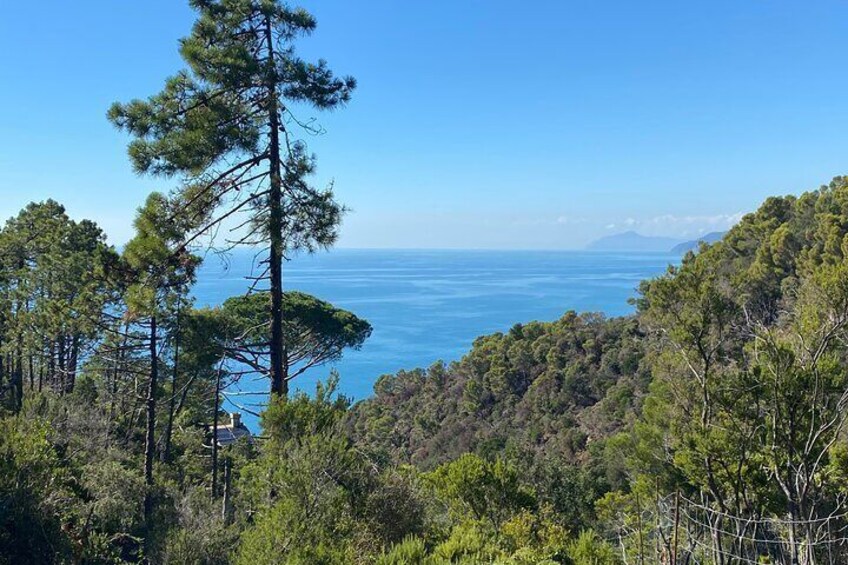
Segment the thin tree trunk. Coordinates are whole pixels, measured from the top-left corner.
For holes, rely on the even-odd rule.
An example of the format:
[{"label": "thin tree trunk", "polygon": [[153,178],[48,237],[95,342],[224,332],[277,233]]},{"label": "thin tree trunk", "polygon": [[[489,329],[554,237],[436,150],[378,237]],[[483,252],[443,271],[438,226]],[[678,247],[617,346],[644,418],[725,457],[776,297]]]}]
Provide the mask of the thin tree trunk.
[{"label": "thin tree trunk", "polygon": [[109,416],[110,423],[114,421],[116,404],[118,396],[119,376],[124,367],[124,362],[128,341],[129,323],[124,323],[123,335],[121,343],[116,355],[111,390]]},{"label": "thin tree trunk", "polygon": [[55,356],[56,344],[52,339],[49,343],[48,360],[48,380],[52,389],[55,391],[56,389],[56,361]]},{"label": "thin tree trunk", "polygon": [[231,488],[231,469],[232,463],[229,457],[225,457],[223,463],[224,469],[223,488],[224,486],[222,505],[222,520],[225,526],[231,524],[232,510],[232,504],[231,499],[232,495]]},{"label": "thin tree trunk", "polygon": [[270,176],[269,199],[269,220],[270,252],[269,257],[271,308],[270,371],[272,396],[286,397],[288,386],[283,358],[282,303],[282,258],[283,248],[282,225],[283,216],[282,201],[282,186],[280,152],[280,136],[279,103],[276,87],[275,53],[270,17],[265,17],[265,38],[267,43],[269,72],[267,85],[269,100],[268,104],[270,135]]},{"label": "thin tree trunk", "polygon": [[15,396],[14,403],[15,412],[19,412],[21,410],[23,402],[23,364],[22,341],[22,336],[20,333],[17,338],[14,365],[14,392]]},{"label": "thin tree trunk", "polygon": [[213,403],[212,445],[212,473],[211,496],[213,500],[217,497],[218,487],[218,437],[219,415],[219,402],[221,378],[221,367],[219,366],[216,377],[214,398]]},{"label": "thin tree trunk", "polygon": [[155,454],[155,425],[156,393],[158,377],[157,338],[157,332],[156,317],[152,315],[150,323],[149,350],[150,358],[150,371],[146,402],[146,428],[144,470],[146,488],[144,502],[144,516],[147,533],[145,543],[149,542],[150,533],[152,529],[153,497],[152,489],[153,485],[153,462]]},{"label": "thin tree trunk", "polygon": [[58,381],[57,387],[60,394],[64,394],[65,390],[66,366],[66,360],[65,353],[66,345],[64,336],[60,336],[57,341],[58,342],[57,353],[57,357],[58,373],[57,377]]},{"label": "thin tree trunk", "polygon": [[174,357],[172,377],[171,393],[169,403],[169,411],[165,434],[164,447],[161,458],[164,463],[170,460],[171,441],[172,437],[173,423],[175,414],[177,383],[178,385],[179,357],[181,330],[181,302],[178,306],[176,314],[176,333],[174,343]]},{"label": "thin tree trunk", "polygon": [[79,335],[75,333],[71,339],[71,346],[69,355],[68,370],[67,392],[73,392],[75,385],[76,376],[78,364],[79,346]]},{"label": "thin tree trunk", "polygon": [[674,525],[673,532],[672,553],[672,557],[671,561],[672,565],[677,565],[678,545],[679,514],[680,506],[680,493],[678,489],[675,495]]},{"label": "thin tree trunk", "polygon": [[643,529],[642,520],[642,511],[638,491],[635,492],[636,497],[635,500],[637,508],[637,512],[636,516],[637,518],[639,557],[639,565],[644,565],[645,558],[644,555]]}]

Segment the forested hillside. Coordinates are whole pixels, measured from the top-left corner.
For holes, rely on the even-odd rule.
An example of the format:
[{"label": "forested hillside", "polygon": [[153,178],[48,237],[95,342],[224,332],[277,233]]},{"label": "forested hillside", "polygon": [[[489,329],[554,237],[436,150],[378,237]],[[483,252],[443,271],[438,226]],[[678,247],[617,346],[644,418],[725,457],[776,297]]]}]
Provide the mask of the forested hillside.
[{"label": "forested hillside", "polygon": [[516,325],[507,333],[477,338],[471,351],[460,361],[449,366],[438,363],[429,368],[380,377],[375,386],[374,397],[355,405],[348,423],[357,441],[396,462],[430,468],[470,451],[490,455],[504,452],[529,451],[534,456],[556,457],[575,462],[586,460],[588,444],[606,438],[632,423],[650,376],[643,362],[643,337],[634,318],[607,319],[600,315],[568,312],[557,322]]}]

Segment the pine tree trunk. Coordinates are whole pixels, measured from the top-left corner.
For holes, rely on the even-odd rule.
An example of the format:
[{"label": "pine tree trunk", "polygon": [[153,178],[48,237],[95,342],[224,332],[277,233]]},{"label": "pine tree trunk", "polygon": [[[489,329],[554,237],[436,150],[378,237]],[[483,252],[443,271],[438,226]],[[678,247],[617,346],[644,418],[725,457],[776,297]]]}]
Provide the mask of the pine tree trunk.
[{"label": "pine tree trunk", "polygon": [[23,402],[23,364],[22,341],[22,335],[19,333],[17,340],[14,364],[14,406],[15,412],[19,412],[21,410]]},{"label": "pine tree trunk", "polygon": [[51,387],[55,392],[56,388],[56,344],[54,340],[50,340],[49,344],[48,361],[48,380]]},{"label": "pine tree trunk", "polygon": [[286,397],[288,390],[287,378],[283,356],[282,305],[282,257],[283,249],[282,226],[283,215],[282,204],[282,183],[281,172],[279,104],[276,86],[275,57],[273,38],[270,18],[266,17],[265,33],[268,48],[269,72],[268,80],[270,143],[269,233],[270,237],[270,255],[269,260],[271,303],[270,377],[271,379],[271,396]]},{"label": "pine tree trunk", "polygon": [[216,377],[213,404],[212,444],[212,467],[211,496],[213,500],[217,498],[218,488],[218,437],[220,393],[221,379],[221,368],[219,365]]},{"label": "pine tree trunk", "polygon": [[231,468],[232,462],[229,457],[226,457],[223,462],[223,489],[222,512],[222,521],[226,527],[228,525],[232,522],[232,515]]},{"label": "pine tree trunk", "polygon": [[149,538],[149,534],[152,528],[153,498],[152,494],[153,480],[153,462],[155,454],[155,423],[156,393],[158,377],[157,338],[156,316],[152,316],[150,323],[149,349],[150,361],[150,370],[146,402],[146,426],[144,472],[146,488],[144,502],[144,513],[145,527]]},{"label": "pine tree trunk", "polygon": [[66,345],[64,336],[60,336],[57,340],[57,367],[58,365],[57,385],[59,394],[63,395],[65,391],[66,369],[65,361],[66,361],[65,353]]},{"label": "pine tree trunk", "polygon": [[170,454],[171,442],[175,412],[179,364],[179,357],[181,330],[180,306],[179,303],[176,315],[176,332],[174,344],[174,358],[172,378],[171,393],[169,404],[169,411],[165,434],[164,447],[161,458],[164,463],[170,460]]},{"label": "pine tree trunk", "polygon": [[78,364],[79,346],[79,334],[74,334],[72,338],[68,364],[68,373],[67,392],[69,393],[73,392],[75,385]]}]

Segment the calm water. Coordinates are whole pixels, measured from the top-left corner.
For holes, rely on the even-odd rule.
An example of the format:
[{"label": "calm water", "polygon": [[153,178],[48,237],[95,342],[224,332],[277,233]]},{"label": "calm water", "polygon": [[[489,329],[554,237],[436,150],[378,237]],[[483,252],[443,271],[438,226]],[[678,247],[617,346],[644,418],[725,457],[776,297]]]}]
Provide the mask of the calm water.
[{"label": "calm water", "polygon": [[[519,322],[555,320],[568,310],[604,312],[609,315],[622,315],[633,311],[628,303],[640,281],[659,274],[680,257],[667,254],[627,254],[539,251],[334,250],[328,253],[296,258],[285,266],[285,288],[307,292],[351,311],[370,322],[375,331],[360,351],[350,351],[335,367],[341,375],[340,391],[358,400],[370,394],[377,376],[405,369],[428,366],[437,360],[454,361],[467,352],[476,336],[504,330]],[[243,252],[231,255],[227,264],[212,255],[206,260],[194,292],[198,305],[218,304],[230,296],[244,293],[250,283],[244,278],[252,273],[252,254]],[[312,391],[316,380],[326,378],[330,368],[325,366],[301,377],[294,388]],[[242,389],[267,390],[267,381],[241,384]],[[256,418],[245,416],[249,426],[256,428]]]}]

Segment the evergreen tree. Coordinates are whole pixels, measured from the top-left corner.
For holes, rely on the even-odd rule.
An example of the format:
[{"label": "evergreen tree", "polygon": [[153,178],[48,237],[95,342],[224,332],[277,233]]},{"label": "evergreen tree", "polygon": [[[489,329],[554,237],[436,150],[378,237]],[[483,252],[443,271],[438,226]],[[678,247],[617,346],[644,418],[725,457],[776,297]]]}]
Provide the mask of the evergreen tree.
[{"label": "evergreen tree", "polygon": [[200,203],[225,208],[198,231],[204,234],[235,217],[231,243],[268,246],[265,274],[270,280],[271,306],[270,374],[272,394],[287,395],[283,311],[282,261],[288,252],[326,247],[335,241],[342,209],[334,200],[332,191],[313,188],[306,179],[314,172],[316,162],[296,133],[321,131],[313,122],[298,118],[294,110],[302,105],[325,111],[346,104],[356,83],[351,77],[336,78],[322,59],[313,65],[297,56],[294,40],[313,32],[317,22],[307,11],[292,8],[277,0],[190,0],[199,16],[190,35],[181,42],[181,54],[189,68],[167,80],[164,90],[146,100],[114,105],[109,112],[110,121],[136,138],[129,144],[129,154],[137,172],[160,175],[182,175],[191,181],[179,193],[187,209]]},{"label": "evergreen tree", "polygon": [[145,403],[146,419],[144,455],[144,475],[147,488],[144,504],[145,523],[150,530],[153,507],[153,467],[156,445],[156,413],[160,362],[159,353],[161,346],[159,328],[175,317],[175,312],[184,299],[184,295],[194,278],[194,271],[199,262],[198,258],[185,251],[182,245],[185,239],[184,225],[170,221],[173,211],[172,204],[161,193],[152,193],[139,211],[135,221],[136,235],[125,247],[123,255],[130,279],[126,300],[128,319],[147,328],[146,344],[149,356],[149,372]]},{"label": "evergreen tree", "polygon": [[[285,373],[290,381],[310,369],[340,359],[345,349],[359,349],[372,332],[371,325],[351,312],[341,309],[307,294],[295,291],[283,293],[283,333],[286,345]],[[267,315],[270,306],[268,296],[263,294],[232,297],[210,312],[218,327],[215,338],[227,359],[236,363],[243,372],[264,375],[268,368],[266,344],[270,341],[270,326]],[[238,368],[230,372],[236,377],[240,376]]]},{"label": "evergreen tree", "polygon": [[61,395],[73,391],[78,372],[90,349],[98,341],[105,307],[113,298],[113,282],[111,278],[117,256],[105,243],[105,235],[92,221],[75,222],[68,217],[63,206],[52,200],[39,203],[31,203],[15,217],[8,221],[0,234],[0,353],[0,384],[5,377],[8,381],[0,390],[11,390],[14,406],[19,410],[23,400],[25,379],[29,381],[29,389],[40,391],[44,383]]}]

